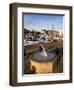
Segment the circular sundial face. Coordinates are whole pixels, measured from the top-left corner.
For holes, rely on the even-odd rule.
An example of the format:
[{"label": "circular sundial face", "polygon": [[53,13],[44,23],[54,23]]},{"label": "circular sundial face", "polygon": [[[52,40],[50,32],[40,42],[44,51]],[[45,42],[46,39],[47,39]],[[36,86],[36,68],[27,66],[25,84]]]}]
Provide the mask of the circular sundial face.
[{"label": "circular sundial face", "polygon": [[55,54],[53,53],[48,53],[50,52],[47,53],[45,49],[41,43],[39,48],[41,49],[39,51],[33,55],[33,59],[37,61],[42,62],[52,60],[55,56]]},{"label": "circular sundial face", "polygon": [[47,56],[46,56],[41,52],[37,52],[39,53],[36,53],[33,55],[33,59],[40,62],[49,61],[53,59],[53,57],[54,59],[56,55],[53,53],[47,53]]}]

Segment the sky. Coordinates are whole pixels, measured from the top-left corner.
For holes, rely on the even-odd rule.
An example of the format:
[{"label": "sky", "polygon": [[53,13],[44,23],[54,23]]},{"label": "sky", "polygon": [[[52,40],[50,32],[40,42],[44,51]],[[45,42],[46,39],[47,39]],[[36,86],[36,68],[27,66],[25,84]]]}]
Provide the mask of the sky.
[{"label": "sky", "polygon": [[46,15],[32,14],[24,14],[24,28],[31,30],[34,30],[39,31],[37,30],[48,29],[46,30],[52,29],[52,24],[54,26],[54,30],[63,30],[63,16],[61,15]]}]

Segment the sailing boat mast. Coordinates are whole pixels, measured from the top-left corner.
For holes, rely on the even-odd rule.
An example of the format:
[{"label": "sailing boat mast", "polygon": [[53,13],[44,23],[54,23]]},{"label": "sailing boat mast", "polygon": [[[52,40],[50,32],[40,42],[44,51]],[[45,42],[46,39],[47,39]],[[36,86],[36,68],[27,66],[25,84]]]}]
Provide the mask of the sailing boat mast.
[{"label": "sailing boat mast", "polygon": [[54,32],[54,24],[52,24],[52,40],[53,38],[54,34],[53,30]]},{"label": "sailing boat mast", "polygon": [[54,24],[52,24],[52,32],[54,29]]}]

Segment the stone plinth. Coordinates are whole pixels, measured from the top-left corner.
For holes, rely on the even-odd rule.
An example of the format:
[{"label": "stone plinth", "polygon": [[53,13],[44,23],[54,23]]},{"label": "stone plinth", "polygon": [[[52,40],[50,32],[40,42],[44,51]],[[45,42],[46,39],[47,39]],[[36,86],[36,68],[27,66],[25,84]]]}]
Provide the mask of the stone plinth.
[{"label": "stone plinth", "polygon": [[[53,73],[55,69],[55,68],[57,65],[57,56],[49,54],[48,53],[49,57],[47,59],[46,57],[46,60],[41,60],[41,61],[36,59],[35,57],[32,57],[30,61],[31,63],[31,70],[33,66],[37,74],[38,73]],[[49,56],[54,56],[52,57]]]}]

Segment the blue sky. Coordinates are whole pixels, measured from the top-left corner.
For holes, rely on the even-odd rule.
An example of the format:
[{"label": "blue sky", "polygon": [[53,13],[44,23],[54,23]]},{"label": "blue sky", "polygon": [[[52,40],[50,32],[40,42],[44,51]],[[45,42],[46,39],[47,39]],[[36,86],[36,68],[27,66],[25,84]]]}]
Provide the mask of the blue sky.
[{"label": "blue sky", "polygon": [[35,30],[47,29],[49,29],[47,30],[52,29],[52,23],[54,25],[54,29],[59,30],[63,30],[63,16],[61,15],[46,15],[32,14],[24,14],[24,28],[26,28],[32,30],[32,29]]}]

